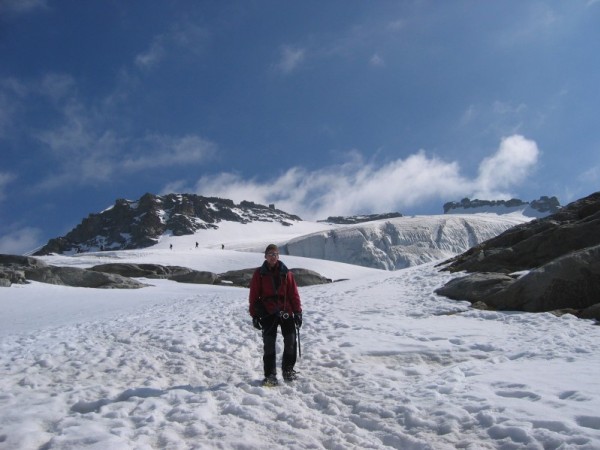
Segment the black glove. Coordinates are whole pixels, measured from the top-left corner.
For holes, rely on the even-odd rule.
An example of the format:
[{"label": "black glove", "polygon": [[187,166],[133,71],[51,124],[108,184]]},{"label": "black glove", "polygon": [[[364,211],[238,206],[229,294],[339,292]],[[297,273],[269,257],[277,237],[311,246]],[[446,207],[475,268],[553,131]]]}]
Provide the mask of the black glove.
[{"label": "black glove", "polygon": [[300,328],[302,325],[302,313],[294,313],[294,321],[297,327]]},{"label": "black glove", "polygon": [[255,329],[261,330],[262,328],[261,320],[260,317],[256,316],[255,316],[252,318],[252,322]]}]

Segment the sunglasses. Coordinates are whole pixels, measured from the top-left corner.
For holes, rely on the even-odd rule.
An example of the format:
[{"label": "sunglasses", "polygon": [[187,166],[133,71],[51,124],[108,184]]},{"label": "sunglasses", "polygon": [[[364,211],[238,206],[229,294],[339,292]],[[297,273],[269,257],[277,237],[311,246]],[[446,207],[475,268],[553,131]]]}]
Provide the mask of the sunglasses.
[{"label": "sunglasses", "polygon": [[279,256],[279,253],[273,252],[269,252],[271,253],[267,253],[266,256],[271,257],[275,257]]}]

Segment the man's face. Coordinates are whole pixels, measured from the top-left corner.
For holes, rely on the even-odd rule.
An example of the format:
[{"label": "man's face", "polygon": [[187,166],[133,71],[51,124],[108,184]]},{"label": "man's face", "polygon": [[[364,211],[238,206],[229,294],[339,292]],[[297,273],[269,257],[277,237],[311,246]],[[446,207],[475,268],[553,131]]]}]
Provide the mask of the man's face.
[{"label": "man's face", "polygon": [[280,254],[276,251],[271,250],[265,254],[265,259],[266,259],[269,266],[272,267],[277,263],[279,255]]}]

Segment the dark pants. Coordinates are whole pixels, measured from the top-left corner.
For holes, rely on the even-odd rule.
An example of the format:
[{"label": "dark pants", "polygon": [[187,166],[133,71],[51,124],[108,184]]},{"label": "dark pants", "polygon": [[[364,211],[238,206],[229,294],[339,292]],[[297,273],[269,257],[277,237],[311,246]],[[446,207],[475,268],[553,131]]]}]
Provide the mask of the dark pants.
[{"label": "dark pants", "polygon": [[277,329],[280,325],[284,341],[284,347],[282,359],[282,372],[293,369],[296,362],[296,349],[297,349],[295,324],[293,318],[283,319],[276,315],[270,315],[261,320],[263,328],[262,332],[264,347],[264,353],[263,357],[265,378],[271,375],[276,375],[276,347]]}]

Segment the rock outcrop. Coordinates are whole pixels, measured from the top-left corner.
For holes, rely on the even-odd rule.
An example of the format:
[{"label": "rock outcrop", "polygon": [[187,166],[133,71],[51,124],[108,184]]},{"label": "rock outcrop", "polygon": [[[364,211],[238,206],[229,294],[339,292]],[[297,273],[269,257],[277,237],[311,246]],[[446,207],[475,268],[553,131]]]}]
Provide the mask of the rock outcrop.
[{"label": "rock outcrop", "polygon": [[232,221],[242,223],[249,223],[254,221],[277,222],[284,226],[289,226],[295,221],[302,220],[297,216],[288,214],[275,208],[245,201],[235,204],[232,200],[188,194],[171,194],[160,196],[146,194],[136,201],[120,199],[111,207],[97,214],[91,214],[72,230],[64,236],[52,239],[43,247],[34,253],[34,256],[106,250],[117,250],[143,248],[156,244],[161,236],[168,234],[178,236],[192,234],[201,229],[217,229],[221,221]]},{"label": "rock outcrop", "polygon": [[[217,274],[207,271],[201,271],[179,266],[166,266],[155,264],[110,263],[94,266],[88,269],[54,266],[36,258],[16,255],[0,255],[0,287],[8,287],[14,284],[24,284],[31,281],[76,287],[103,288],[118,288],[122,289],[139,288],[148,286],[134,278],[161,279],[166,279],[182,283],[203,284],[226,284],[239,287],[249,287],[251,278],[256,268],[251,268],[232,271],[221,274]],[[296,268],[291,270],[294,274],[297,283],[299,287],[330,283],[331,280],[322,276],[316,272],[306,269]]]},{"label": "rock outcrop", "polygon": [[[249,287],[254,272],[257,268],[249,268],[245,269],[229,271],[218,276],[220,282],[242,287]],[[309,269],[297,268],[289,269],[294,275],[297,285],[300,287],[331,283],[333,281]]]},{"label": "rock outcrop", "polygon": [[467,276],[452,280],[435,292],[452,298],[484,303],[491,308],[501,310],[517,310],[534,312],[568,310],[582,317],[594,317],[600,320],[598,303],[600,303],[600,191],[570,204],[563,208],[557,213],[542,219],[519,225],[443,263],[443,270],[471,272]]},{"label": "rock outcrop", "polygon": [[94,288],[138,289],[147,286],[137,281],[120,275],[100,273],[81,268],[52,266],[36,258],[16,255],[0,255],[0,279],[6,280],[1,285],[7,287],[13,284],[23,284],[28,281],[36,281],[49,284]]},{"label": "rock outcrop", "polygon": [[519,211],[525,215],[531,217],[544,217],[555,213],[560,210],[560,203],[556,197],[541,196],[540,199],[526,202],[519,199],[501,200],[485,200],[464,198],[459,202],[448,202],[443,205],[443,209],[445,214],[489,212],[500,214],[504,214]]},{"label": "rock outcrop", "polygon": [[323,222],[337,224],[356,224],[379,220],[391,219],[393,218],[402,217],[402,214],[398,212],[393,212],[391,213],[372,214],[366,215],[344,216],[331,216],[324,220],[320,220],[319,222]]},{"label": "rock outcrop", "polygon": [[167,279],[184,283],[203,284],[214,284],[218,280],[218,276],[211,272],[194,270],[189,268],[178,266],[166,266],[155,264],[137,264],[117,263],[101,264],[94,266],[89,270],[100,272],[121,275],[127,277],[157,279]]}]

